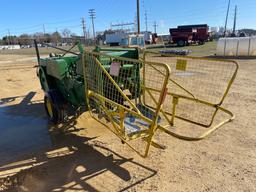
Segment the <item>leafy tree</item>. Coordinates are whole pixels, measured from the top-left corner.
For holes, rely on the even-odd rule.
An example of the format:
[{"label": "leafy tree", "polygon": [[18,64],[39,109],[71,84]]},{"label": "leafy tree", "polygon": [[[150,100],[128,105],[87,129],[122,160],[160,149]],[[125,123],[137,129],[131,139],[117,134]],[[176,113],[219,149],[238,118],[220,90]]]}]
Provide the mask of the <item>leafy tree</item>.
[{"label": "leafy tree", "polygon": [[17,36],[4,36],[2,39],[2,43],[6,45],[9,44],[16,44],[17,42]]}]

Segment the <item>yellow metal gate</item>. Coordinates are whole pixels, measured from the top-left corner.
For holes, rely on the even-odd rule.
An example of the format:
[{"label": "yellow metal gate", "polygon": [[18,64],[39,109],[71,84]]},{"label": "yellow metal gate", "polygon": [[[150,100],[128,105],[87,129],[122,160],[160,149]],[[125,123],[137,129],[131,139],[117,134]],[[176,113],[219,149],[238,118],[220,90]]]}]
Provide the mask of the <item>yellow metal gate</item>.
[{"label": "yellow metal gate", "polygon": [[[86,52],[84,55],[84,73],[86,88],[87,102],[91,116],[108,128],[124,142],[140,155],[144,157],[148,155],[149,149],[151,145],[160,148],[162,147],[154,141],[154,136],[157,131],[161,131],[181,139],[190,140],[198,140],[203,138],[220,126],[234,118],[233,114],[221,106],[235,78],[239,66],[234,62],[188,57],[171,57],[151,52],[145,52],[143,60],[136,60],[111,56],[100,53],[92,53]],[[231,117],[223,119],[225,113]],[[216,119],[221,122],[215,124]],[[183,129],[188,125],[190,129]],[[223,113],[218,117],[219,112]],[[200,136],[192,135],[196,133]],[[205,131],[200,128],[204,129],[209,128]],[[179,127],[179,122],[182,128]]]}]

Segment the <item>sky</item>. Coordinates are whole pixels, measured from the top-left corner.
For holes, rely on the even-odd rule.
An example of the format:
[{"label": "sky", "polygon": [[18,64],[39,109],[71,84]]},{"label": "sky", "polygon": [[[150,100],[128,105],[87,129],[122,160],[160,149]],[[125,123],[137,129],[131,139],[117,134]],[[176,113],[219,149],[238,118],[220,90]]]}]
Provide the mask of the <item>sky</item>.
[{"label": "sky", "polygon": [[[136,0],[74,0],[70,1],[64,0],[1,0],[0,23],[0,37],[6,36],[9,30],[11,35],[19,35],[25,33],[31,34],[37,32],[43,32],[43,24],[47,33],[57,31],[61,32],[63,29],[68,28],[76,34],[81,35],[82,33],[81,19],[85,16],[87,29],[91,34],[92,26],[88,11],[90,9],[95,9],[96,13],[95,26],[96,31],[103,31],[110,28],[111,23],[134,22],[136,13]],[[177,25],[206,23],[212,27],[217,27],[224,26],[228,0],[140,0],[141,20],[141,29],[145,31],[145,12],[147,12],[148,20],[148,30],[153,31],[153,25],[156,20],[157,26],[157,33],[168,34],[168,29]],[[232,29],[235,5],[238,5],[237,24],[237,28],[252,28],[256,29],[256,0],[231,0],[230,15],[229,13],[228,27]]]}]

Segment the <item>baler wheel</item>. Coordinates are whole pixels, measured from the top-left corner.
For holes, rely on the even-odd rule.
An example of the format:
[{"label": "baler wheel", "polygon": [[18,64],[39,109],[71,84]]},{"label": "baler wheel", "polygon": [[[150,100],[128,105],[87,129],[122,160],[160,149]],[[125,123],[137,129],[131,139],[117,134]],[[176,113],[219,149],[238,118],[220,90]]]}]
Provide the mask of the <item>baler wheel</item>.
[{"label": "baler wheel", "polygon": [[66,113],[63,100],[58,92],[59,91],[51,90],[45,94],[44,101],[45,108],[47,115],[51,122],[55,123],[53,124],[58,124],[64,122],[65,117]]}]

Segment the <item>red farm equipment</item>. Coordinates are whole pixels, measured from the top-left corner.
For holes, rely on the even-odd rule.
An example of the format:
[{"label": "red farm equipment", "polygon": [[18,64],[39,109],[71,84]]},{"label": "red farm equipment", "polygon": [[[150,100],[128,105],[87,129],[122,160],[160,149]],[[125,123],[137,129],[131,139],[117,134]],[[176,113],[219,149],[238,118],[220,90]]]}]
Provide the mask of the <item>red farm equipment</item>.
[{"label": "red farm equipment", "polygon": [[190,25],[178,26],[177,28],[173,28],[169,29],[170,34],[171,38],[171,42],[176,44],[181,47],[184,46],[194,43],[196,43],[200,45],[204,44],[209,38],[209,28],[207,24],[203,24],[201,25]]}]

